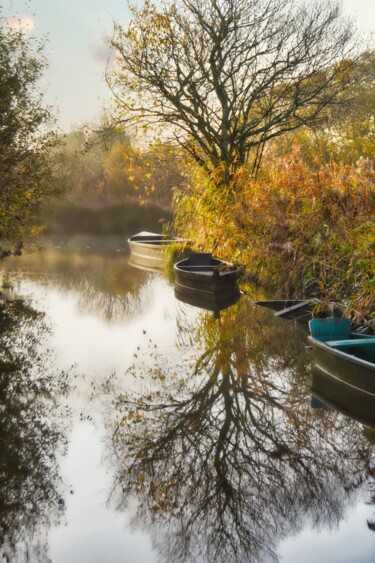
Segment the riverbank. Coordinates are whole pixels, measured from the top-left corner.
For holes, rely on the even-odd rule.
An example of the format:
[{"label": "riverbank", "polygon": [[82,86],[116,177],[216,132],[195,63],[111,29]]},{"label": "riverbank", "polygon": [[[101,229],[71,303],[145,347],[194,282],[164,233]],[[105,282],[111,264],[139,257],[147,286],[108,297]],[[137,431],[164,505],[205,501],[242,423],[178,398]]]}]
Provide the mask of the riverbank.
[{"label": "riverbank", "polygon": [[263,288],[274,298],[317,298],[324,301],[345,302],[350,308],[375,321],[375,187],[375,170],[371,161],[360,160],[354,165],[330,163],[313,168],[306,163],[298,152],[265,162],[262,172],[256,180],[245,171],[237,177],[231,193],[222,192],[206,177],[198,178],[193,192],[181,194],[175,220],[176,226],[182,228],[181,236],[194,240],[197,247],[214,252],[220,258],[245,264],[248,280]]}]

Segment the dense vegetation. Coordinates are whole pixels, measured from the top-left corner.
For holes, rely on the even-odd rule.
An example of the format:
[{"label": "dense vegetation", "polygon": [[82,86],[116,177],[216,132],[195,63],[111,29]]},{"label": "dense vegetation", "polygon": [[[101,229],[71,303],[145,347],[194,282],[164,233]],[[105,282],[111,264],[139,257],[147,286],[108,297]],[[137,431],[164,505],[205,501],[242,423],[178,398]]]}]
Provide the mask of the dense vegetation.
[{"label": "dense vegetation", "polygon": [[177,209],[176,224],[182,226],[184,235],[190,237],[194,234],[198,244],[215,251],[224,258],[238,260],[246,265],[248,278],[273,295],[284,297],[317,297],[330,300],[347,302],[351,310],[366,314],[373,319],[375,312],[375,126],[374,118],[375,96],[375,54],[370,52],[366,56],[360,84],[354,81],[351,90],[351,110],[343,113],[333,113],[323,126],[318,128],[301,128],[298,132],[286,135],[266,147],[260,173],[254,178],[247,165],[240,167],[234,179],[236,195],[235,200],[229,191],[217,192],[214,176],[197,169],[194,180],[194,190],[176,192]]},{"label": "dense vegetation", "polygon": [[50,181],[51,171],[49,152],[54,142],[55,134],[51,132],[52,118],[51,110],[43,104],[42,95],[39,90],[39,81],[47,64],[42,55],[42,44],[27,37],[20,27],[10,27],[0,17],[0,194],[0,241],[7,240],[9,248],[5,251],[0,242],[0,256],[11,247],[17,252],[20,248],[25,235],[35,232],[36,226],[35,219],[42,204],[51,191],[52,185]]},{"label": "dense vegetation", "polygon": [[[196,246],[247,265],[247,279],[270,294],[285,297],[315,296],[348,302],[352,308],[374,316],[375,195],[374,180],[375,132],[374,116],[375,90],[375,58],[372,50],[357,47],[353,28],[341,19],[339,7],[322,2],[313,9],[314,21],[291,0],[287,3],[293,14],[292,22],[276,0],[272,0],[256,18],[259,1],[170,0],[161,11],[148,0],[126,28],[116,23],[112,42],[118,57],[114,73],[107,76],[117,104],[113,122],[75,130],[60,137],[58,145],[48,127],[51,117],[50,109],[44,107],[37,85],[46,63],[42,55],[42,46],[3,25],[0,30],[1,81],[0,169],[2,173],[0,200],[0,240],[9,239],[17,253],[25,236],[35,233],[42,205],[53,192],[63,196],[64,204],[54,204],[55,228],[75,232],[79,229],[109,233],[134,230],[148,219],[158,226],[174,212],[174,230],[196,242]],[[259,24],[263,29],[262,41],[257,43]]]},{"label": "dense vegetation", "polygon": [[180,193],[175,224],[183,226],[183,234],[194,239],[201,248],[214,251],[223,258],[235,260],[246,265],[248,280],[266,289],[268,293],[280,297],[322,297],[328,300],[345,301],[354,309],[367,313],[375,310],[375,289],[374,285],[375,263],[375,215],[374,162],[360,158],[355,164],[336,163],[322,164],[313,170],[302,157],[297,146],[291,153],[281,157],[265,159],[262,172],[256,180],[244,172],[237,180],[238,197],[235,202],[229,197],[214,197],[212,188],[207,178],[199,178],[193,194]]},{"label": "dense vegetation", "polygon": [[314,3],[308,11],[295,1],[261,3],[257,0],[225,2],[218,0],[170,0],[160,7],[147,0],[142,8],[134,10],[133,19],[127,26],[115,25],[112,45],[117,53],[117,67],[109,82],[116,97],[118,122],[130,128],[142,125],[164,127],[164,138],[171,140],[184,151],[190,166],[189,183],[175,191],[175,228],[202,248],[246,265],[248,278],[270,293],[286,298],[315,296],[347,302],[354,309],[373,315],[375,310],[374,265],[375,236],[374,151],[374,53],[358,44],[355,28],[342,17],[339,5],[330,2]]}]

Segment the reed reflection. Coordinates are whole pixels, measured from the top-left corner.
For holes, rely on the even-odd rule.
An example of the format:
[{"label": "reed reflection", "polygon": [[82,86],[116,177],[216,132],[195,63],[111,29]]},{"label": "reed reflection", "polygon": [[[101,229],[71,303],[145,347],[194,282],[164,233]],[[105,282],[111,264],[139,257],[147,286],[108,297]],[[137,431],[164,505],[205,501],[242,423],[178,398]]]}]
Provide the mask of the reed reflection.
[{"label": "reed reflection", "polygon": [[64,511],[63,489],[58,470],[57,456],[64,451],[66,442],[62,424],[67,427],[67,410],[59,405],[62,396],[68,391],[67,374],[59,372],[54,368],[53,359],[48,351],[42,351],[42,345],[49,330],[43,315],[21,299],[5,299],[0,293],[0,506],[0,559],[5,561],[47,561],[46,531],[52,522],[58,521]]},{"label": "reed reflection", "polygon": [[236,306],[221,312],[220,321],[205,313],[181,333],[186,346],[176,360],[153,353],[151,360],[132,366],[130,371],[135,377],[148,378],[151,383],[143,394],[125,394],[117,398],[117,407],[123,415],[111,438],[117,471],[115,484],[111,499],[123,510],[134,496],[139,504],[133,524],[150,531],[162,561],[261,561],[277,557],[277,546],[280,540],[299,531],[309,523],[316,527],[334,527],[339,523],[360,487],[369,477],[375,475],[375,461],[360,425],[349,419],[328,411],[313,411],[310,407],[310,366],[306,360],[304,336],[293,326],[283,323],[263,323],[264,313],[243,300]]}]

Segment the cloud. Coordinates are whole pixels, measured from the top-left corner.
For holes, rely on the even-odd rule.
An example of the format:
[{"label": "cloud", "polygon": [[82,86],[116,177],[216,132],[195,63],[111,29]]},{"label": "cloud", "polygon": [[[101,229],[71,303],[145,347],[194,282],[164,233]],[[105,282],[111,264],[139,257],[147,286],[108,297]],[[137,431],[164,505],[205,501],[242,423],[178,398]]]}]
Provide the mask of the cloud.
[{"label": "cloud", "polygon": [[17,31],[21,30],[25,32],[30,32],[35,26],[35,22],[31,17],[27,16],[20,16],[18,17],[4,18],[4,22],[6,26],[10,29]]},{"label": "cloud", "polygon": [[106,38],[105,37],[100,39],[98,43],[91,48],[91,57],[97,65],[101,66],[105,66],[111,58],[111,49]]}]

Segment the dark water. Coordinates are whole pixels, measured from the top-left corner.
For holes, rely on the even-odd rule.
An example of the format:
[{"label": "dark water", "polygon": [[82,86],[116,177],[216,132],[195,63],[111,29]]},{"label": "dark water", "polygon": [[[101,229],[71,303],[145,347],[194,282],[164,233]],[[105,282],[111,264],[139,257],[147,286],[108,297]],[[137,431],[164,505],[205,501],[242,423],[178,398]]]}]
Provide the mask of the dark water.
[{"label": "dark water", "polygon": [[126,240],[105,238],[95,240],[56,241],[41,252],[2,262],[1,274],[5,298],[0,301],[1,376],[0,383],[0,552],[1,560],[64,563],[148,563],[154,561],[244,562],[248,561],[321,562],[369,562],[375,560],[375,534],[367,524],[375,519],[375,485],[374,432],[352,419],[315,403],[310,392],[313,364],[304,330],[295,324],[279,320],[244,297],[216,318],[213,313],[176,301],[172,285],[161,276],[129,267]]}]

